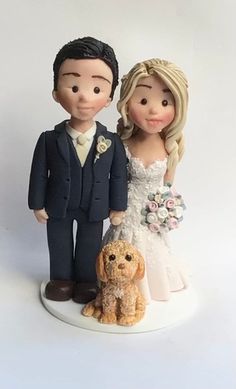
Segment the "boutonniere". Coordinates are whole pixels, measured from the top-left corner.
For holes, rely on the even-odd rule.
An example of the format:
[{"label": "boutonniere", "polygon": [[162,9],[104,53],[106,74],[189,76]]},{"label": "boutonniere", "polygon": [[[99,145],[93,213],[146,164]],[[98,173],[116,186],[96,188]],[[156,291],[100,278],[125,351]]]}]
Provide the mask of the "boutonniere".
[{"label": "boutonniere", "polygon": [[99,136],[97,140],[96,151],[95,160],[94,158],[94,163],[99,159],[101,154],[105,153],[111,145],[111,143],[112,143],[110,139],[105,139],[105,137],[103,136]]}]

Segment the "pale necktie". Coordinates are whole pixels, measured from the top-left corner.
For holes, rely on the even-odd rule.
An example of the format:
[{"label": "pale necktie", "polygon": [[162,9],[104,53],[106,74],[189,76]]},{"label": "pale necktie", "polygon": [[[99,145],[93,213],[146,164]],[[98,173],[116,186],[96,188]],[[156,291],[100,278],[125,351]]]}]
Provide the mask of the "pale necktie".
[{"label": "pale necktie", "polygon": [[82,166],[83,166],[87,157],[89,151],[88,146],[88,139],[86,135],[82,134],[80,134],[76,139],[77,144],[76,145],[76,150],[77,154]]}]

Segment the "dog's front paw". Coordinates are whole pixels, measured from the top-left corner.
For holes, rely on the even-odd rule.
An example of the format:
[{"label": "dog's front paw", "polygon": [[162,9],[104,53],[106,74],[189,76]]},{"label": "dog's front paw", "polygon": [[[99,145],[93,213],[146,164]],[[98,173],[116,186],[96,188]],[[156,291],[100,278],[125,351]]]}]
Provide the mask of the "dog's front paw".
[{"label": "dog's front paw", "polygon": [[128,326],[134,325],[137,321],[135,316],[133,315],[131,315],[127,316],[124,315],[120,316],[120,317],[117,322],[119,325]]},{"label": "dog's front paw", "polygon": [[102,312],[100,307],[95,307],[94,314],[93,312],[93,317],[99,320],[101,316]]},{"label": "dog's front paw", "polygon": [[115,324],[117,320],[116,318],[116,314],[114,313],[107,313],[105,314],[103,313],[100,318],[100,320],[99,318],[100,323],[107,324]]},{"label": "dog's front paw", "polygon": [[90,302],[84,306],[81,312],[84,316],[89,317],[93,316],[95,309],[94,305],[94,301]]}]

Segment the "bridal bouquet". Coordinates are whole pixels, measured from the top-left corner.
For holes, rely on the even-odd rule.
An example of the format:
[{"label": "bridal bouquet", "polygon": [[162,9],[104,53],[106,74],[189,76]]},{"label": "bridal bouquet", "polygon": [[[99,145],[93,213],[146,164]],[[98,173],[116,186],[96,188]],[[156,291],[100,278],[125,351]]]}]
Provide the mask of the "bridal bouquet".
[{"label": "bridal bouquet", "polygon": [[163,232],[167,232],[170,230],[178,228],[179,224],[183,219],[183,212],[186,208],[183,200],[181,195],[176,192],[169,184],[159,187],[156,193],[150,193],[148,196],[148,201],[145,207],[140,211],[143,217],[141,223],[149,228],[150,231],[157,233]]}]

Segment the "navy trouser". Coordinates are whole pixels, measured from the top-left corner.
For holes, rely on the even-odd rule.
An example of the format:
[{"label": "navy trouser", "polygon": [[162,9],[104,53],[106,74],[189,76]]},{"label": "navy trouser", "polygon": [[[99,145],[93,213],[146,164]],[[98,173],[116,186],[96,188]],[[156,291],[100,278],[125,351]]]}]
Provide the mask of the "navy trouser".
[{"label": "navy trouser", "polygon": [[[96,258],[101,248],[102,235],[103,229],[103,221],[95,222],[89,222],[85,213],[80,209],[78,210],[68,211],[66,217],[62,219],[58,219],[50,217],[47,222],[47,233],[50,261],[50,280],[72,280],[78,282],[96,282],[96,270],[95,266]],[[74,243],[73,230],[74,219],[77,223],[76,239]]]}]

